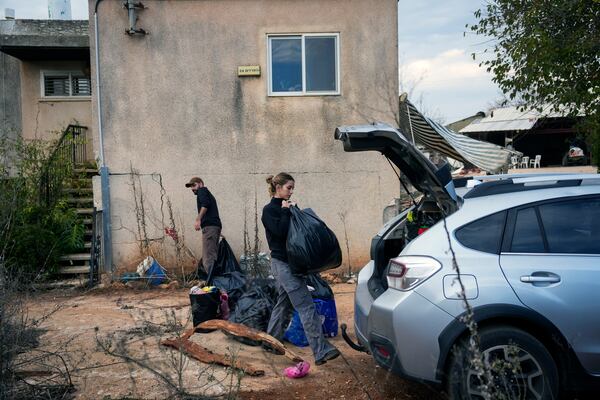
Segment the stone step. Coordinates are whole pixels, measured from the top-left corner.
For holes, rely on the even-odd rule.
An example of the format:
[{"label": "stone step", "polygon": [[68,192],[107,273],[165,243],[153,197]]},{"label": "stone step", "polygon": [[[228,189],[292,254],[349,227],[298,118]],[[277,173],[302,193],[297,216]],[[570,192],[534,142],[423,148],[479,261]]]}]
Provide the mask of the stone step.
[{"label": "stone step", "polygon": [[62,274],[80,274],[89,273],[90,269],[90,265],[84,265],[80,266],[74,266],[60,267],[59,269],[59,273]]},{"label": "stone step", "polygon": [[75,189],[92,188],[93,186],[92,179],[90,178],[70,178],[65,181],[65,189]]},{"label": "stone step", "polygon": [[88,261],[92,258],[90,253],[73,253],[75,254],[70,254],[64,255],[59,258],[60,261]]},{"label": "stone step", "polygon": [[82,215],[89,215],[93,214],[93,208],[77,208],[76,211],[77,214]]},{"label": "stone step", "polygon": [[66,199],[67,203],[76,204],[84,204],[88,203],[89,204],[93,204],[93,198],[87,197],[83,198],[72,197],[70,197]]},{"label": "stone step", "polygon": [[89,194],[93,193],[93,188],[91,187],[83,187],[81,188],[64,188],[63,191],[64,193],[75,194]]},{"label": "stone step", "polygon": [[87,168],[76,168],[72,171],[75,173],[82,174],[80,173],[93,174],[98,174],[98,170],[97,169]]}]

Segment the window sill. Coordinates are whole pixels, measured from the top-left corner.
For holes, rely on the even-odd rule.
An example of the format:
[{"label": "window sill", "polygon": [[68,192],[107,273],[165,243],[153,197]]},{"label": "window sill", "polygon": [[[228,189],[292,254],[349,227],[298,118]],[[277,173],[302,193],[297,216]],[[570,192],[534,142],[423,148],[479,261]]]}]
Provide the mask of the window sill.
[{"label": "window sill", "polygon": [[327,93],[288,93],[282,92],[280,93],[270,93],[269,92],[268,97],[313,97],[334,96],[341,96],[341,93],[337,92]]},{"label": "window sill", "polygon": [[56,97],[43,97],[38,99],[38,101],[42,103],[57,102],[90,102],[91,100],[91,96],[70,96],[66,97],[58,96]]}]

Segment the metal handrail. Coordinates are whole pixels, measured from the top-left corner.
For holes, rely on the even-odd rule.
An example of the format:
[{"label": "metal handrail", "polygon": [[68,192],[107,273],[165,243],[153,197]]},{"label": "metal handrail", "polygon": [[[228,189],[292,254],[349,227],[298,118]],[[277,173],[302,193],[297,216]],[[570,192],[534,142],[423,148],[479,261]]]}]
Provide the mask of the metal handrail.
[{"label": "metal handrail", "polygon": [[85,162],[87,153],[85,134],[87,127],[78,125],[70,124],[63,132],[48,160],[45,166],[44,171],[41,177],[41,196],[40,201],[47,206],[51,206],[59,199],[61,194],[63,181],[70,175],[76,164]]}]

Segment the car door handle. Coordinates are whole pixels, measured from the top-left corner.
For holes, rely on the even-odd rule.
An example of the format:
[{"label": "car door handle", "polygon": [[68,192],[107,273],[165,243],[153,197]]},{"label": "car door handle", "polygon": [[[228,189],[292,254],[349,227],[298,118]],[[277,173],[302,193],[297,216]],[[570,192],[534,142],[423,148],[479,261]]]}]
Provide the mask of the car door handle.
[{"label": "car door handle", "polygon": [[561,280],[559,276],[521,276],[519,281],[526,283],[557,283]]}]

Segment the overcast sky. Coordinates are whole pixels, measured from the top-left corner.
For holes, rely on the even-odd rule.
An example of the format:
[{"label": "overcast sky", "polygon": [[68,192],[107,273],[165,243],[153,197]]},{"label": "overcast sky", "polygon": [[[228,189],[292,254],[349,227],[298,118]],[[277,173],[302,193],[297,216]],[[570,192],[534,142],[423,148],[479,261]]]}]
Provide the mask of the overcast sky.
[{"label": "overcast sky", "polygon": [[[424,111],[448,123],[474,114],[478,111],[485,111],[493,100],[499,97],[499,91],[496,85],[491,82],[491,76],[471,59],[471,52],[482,52],[482,39],[471,34],[463,35],[466,23],[473,22],[473,12],[482,4],[484,0],[400,0],[398,4],[399,8],[399,58],[402,80],[408,87],[412,87],[418,81],[413,98],[413,102],[422,97]],[[4,8],[14,8],[16,18],[44,19],[48,17],[47,0],[0,0],[0,15],[4,15]],[[87,0],[71,0],[72,19],[88,19],[88,7]]]},{"label": "overcast sky", "polygon": [[478,111],[486,111],[490,103],[501,95],[499,89],[491,80],[491,76],[472,59],[471,53],[479,53],[483,51],[482,38],[469,33],[465,34],[465,24],[475,22],[473,14],[484,2],[480,0],[399,0],[399,64],[409,88],[411,83],[422,79],[416,88],[417,96],[422,94],[425,107],[434,114],[438,114],[448,123],[474,114]]}]

